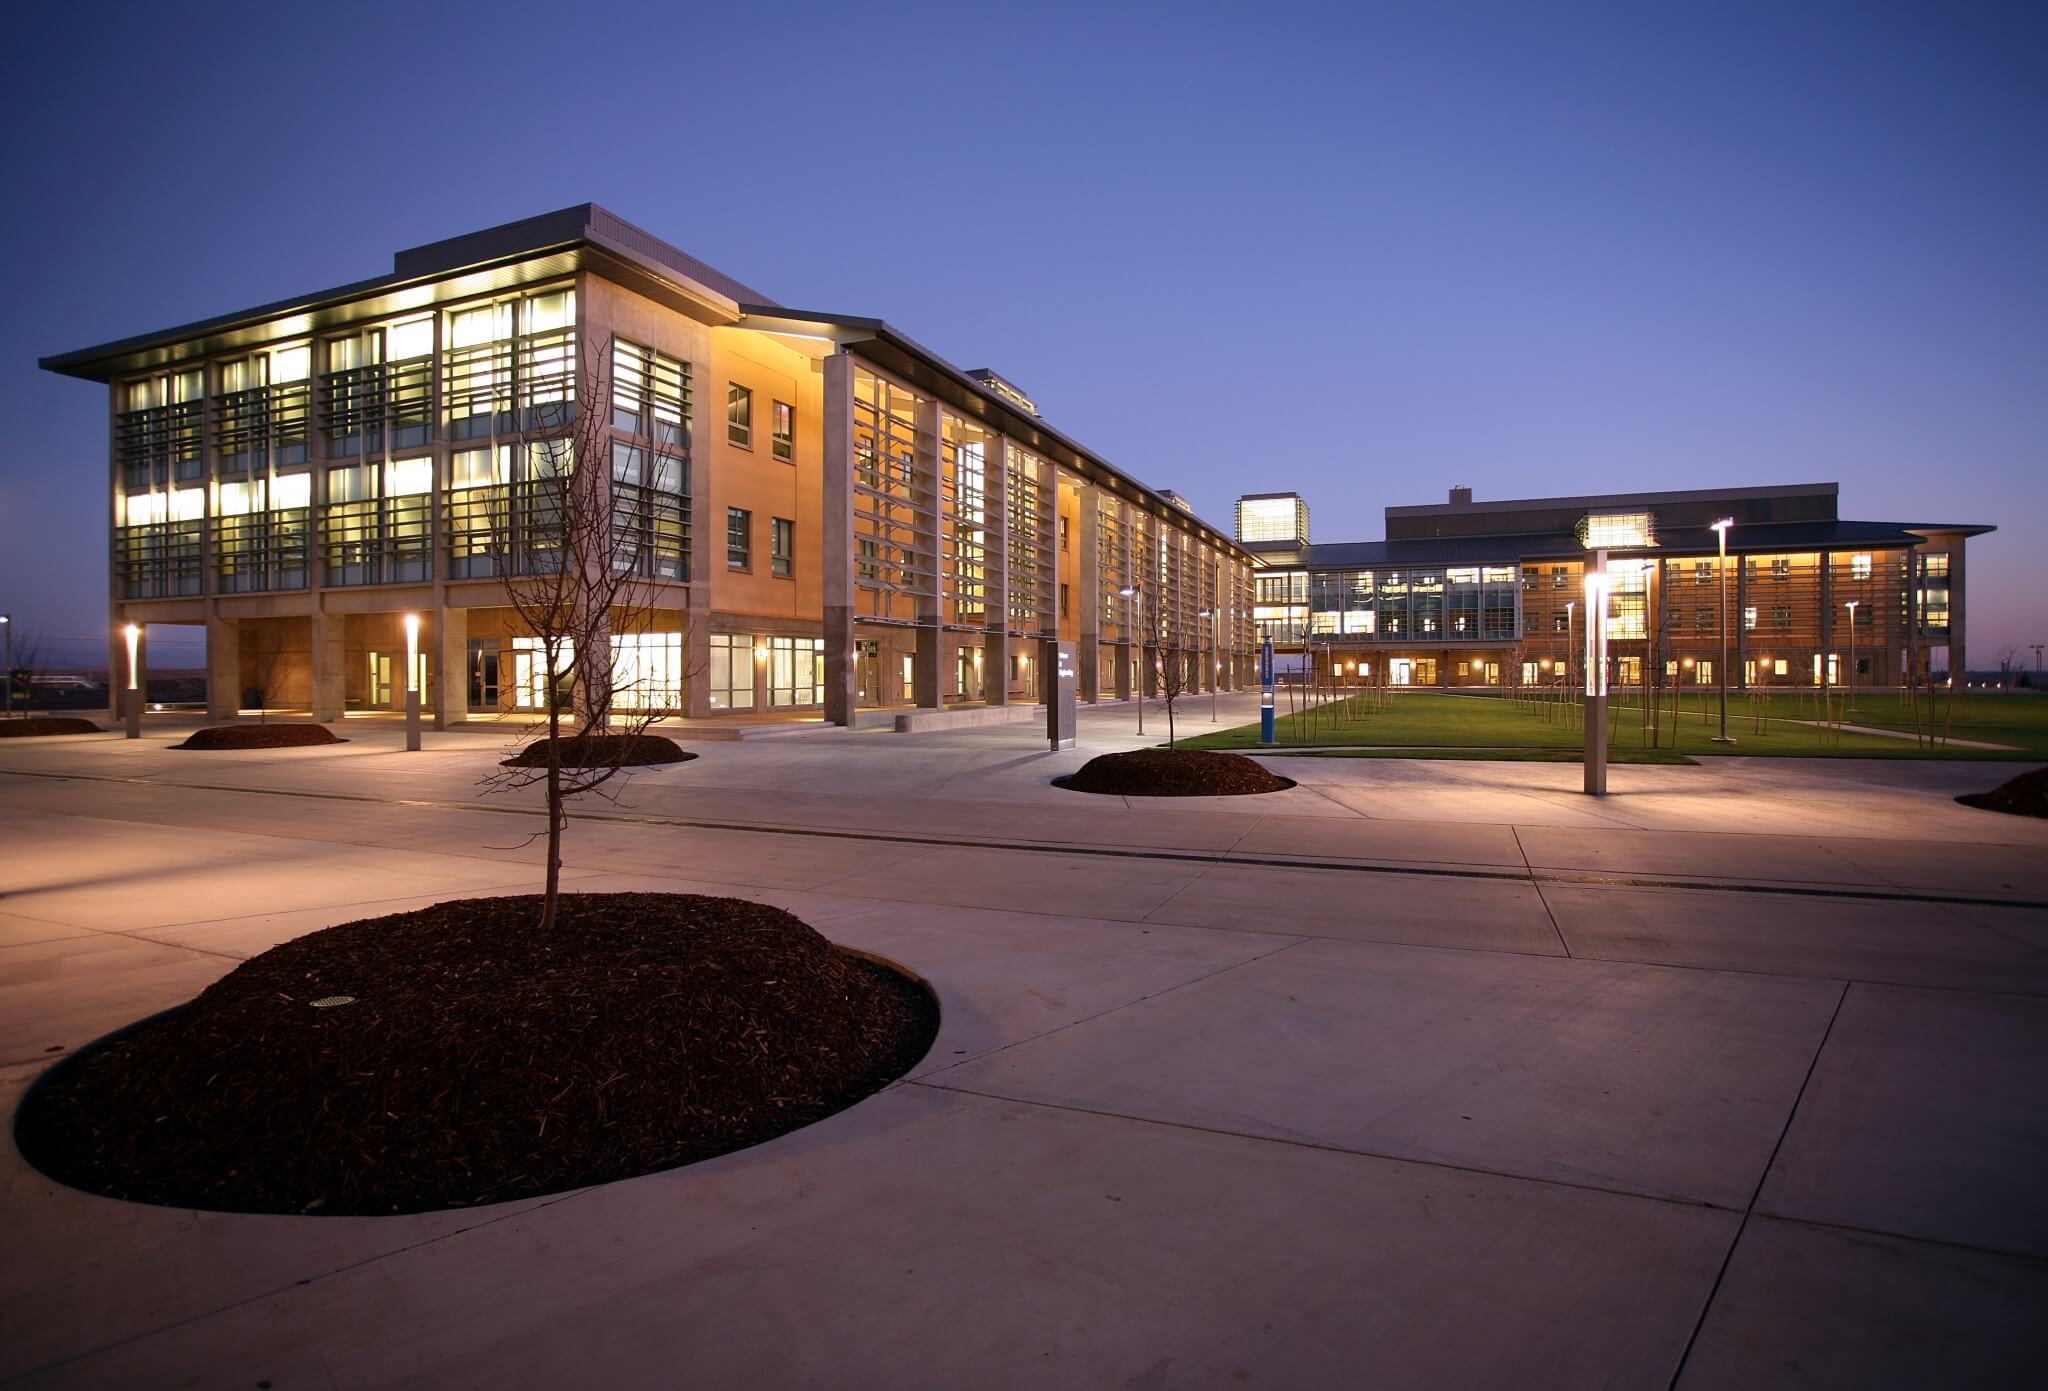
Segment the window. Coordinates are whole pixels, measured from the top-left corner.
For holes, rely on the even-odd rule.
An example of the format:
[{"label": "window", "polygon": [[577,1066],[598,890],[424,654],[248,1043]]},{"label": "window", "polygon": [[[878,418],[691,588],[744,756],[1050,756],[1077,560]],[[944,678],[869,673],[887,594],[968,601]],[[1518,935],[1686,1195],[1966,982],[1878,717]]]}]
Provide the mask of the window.
[{"label": "window", "polygon": [[669,631],[613,635],[611,639],[613,701],[621,709],[678,711],[684,708],[684,667],[681,632]]},{"label": "window", "polygon": [[814,706],[822,703],[824,680],[823,639],[776,637],[768,640],[769,705],[776,707]]},{"label": "window", "polygon": [[1070,615],[1070,585],[1062,581],[1059,585],[1059,615],[1063,620]]},{"label": "window", "polygon": [[1857,580],[1866,580],[1872,578],[1873,568],[1873,559],[1870,553],[1858,553],[1851,556],[1851,578]]},{"label": "window", "polygon": [[751,390],[736,384],[729,384],[728,395],[728,441],[735,445],[751,448],[751,413],[752,395]]},{"label": "window", "polygon": [[500,665],[499,643],[496,639],[472,638],[468,640],[469,669],[468,706],[474,709],[496,709],[499,703]]},{"label": "window", "polygon": [[1059,549],[1063,554],[1070,550],[1070,518],[1064,514],[1059,517],[1058,526]]},{"label": "window", "polygon": [[1949,553],[1929,553],[1922,558],[1922,573],[1926,578],[1946,578],[1949,573]]},{"label": "window", "polygon": [[1706,585],[1712,583],[1715,577],[1714,568],[1709,562],[1702,560],[1693,562],[1693,578],[1695,585]]},{"label": "window", "polygon": [[1638,548],[1653,544],[1654,528],[1649,513],[1627,513],[1623,514],[1591,514],[1586,518],[1584,543],[1588,549],[1615,549]]},{"label": "window", "polygon": [[1773,609],[1774,628],[1779,631],[1789,631],[1792,625],[1792,609],[1788,606],[1778,606]]},{"label": "window", "polygon": [[755,673],[754,641],[750,636],[713,634],[710,638],[710,655],[708,688],[709,702],[711,709],[752,709],[755,704]]},{"label": "window", "polygon": [[778,517],[771,519],[771,574],[780,577],[791,577],[793,570],[794,544],[794,521]]},{"label": "window", "polygon": [[1776,658],[1773,663],[1773,674],[1782,677],[1788,675],[1788,661],[1784,658]]},{"label": "window", "polygon": [[748,509],[728,508],[728,565],[730,569],[746,570],[751,568],[751,513]]},{"label": "window", "polygon": [[1703,606],[1695,610],[1695,632],[1702,632],[1714,631],[1716,627],[1717,611],[1714,607]]},{"label": "window", "polygon": [[772,402],[772,453],[775,458],[787,461],[793,460],[794,444],[794,408],[780,400]]},{"label": "window", "polygon": [[1745,631],[1753,630],[1757,627],[1758,615],[1758,609],[1754,606],[1748,606],[1743,609],[1743,626]]},{"label": "window", "polygon": [[[531,636],[513,637],[516,706],[521,709],[545,709],[547,705],[548,644],[544,638]],[[565,637],[555,640],[553,658],[555,673],[555,702],[559,708],[568,709],[573,702],[575,657],[573,644]]]},{"label": "window", "polygon": [[1479,571],[1475,568],[1452,568],[1446,572],[1447,583],[1454,585],[1470,585],[1479,583]]},{"label": "window", "polygon": [[1771,562],[1771,572],[1774,579],[1782,581],[1790,578],[1791,568],[1791,562],[1789,557],[1774,557]]}]

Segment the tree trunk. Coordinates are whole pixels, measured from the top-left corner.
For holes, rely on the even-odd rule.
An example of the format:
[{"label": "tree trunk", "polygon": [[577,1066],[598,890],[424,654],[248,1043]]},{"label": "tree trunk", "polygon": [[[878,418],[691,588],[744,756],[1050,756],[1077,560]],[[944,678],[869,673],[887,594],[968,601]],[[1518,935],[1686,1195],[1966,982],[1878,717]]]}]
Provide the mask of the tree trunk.
[{"label": "tree trunk", "polygon": [[[561,784],[560,755],[560,702],[552,671],[547,673],[549,718],[546,793],[548,825],[544,893],[540,930],[544,933],[551,931],[555,922],[559,893],[564,803]],[[552,667],[553,648],[545,649],[545,657]]]}]

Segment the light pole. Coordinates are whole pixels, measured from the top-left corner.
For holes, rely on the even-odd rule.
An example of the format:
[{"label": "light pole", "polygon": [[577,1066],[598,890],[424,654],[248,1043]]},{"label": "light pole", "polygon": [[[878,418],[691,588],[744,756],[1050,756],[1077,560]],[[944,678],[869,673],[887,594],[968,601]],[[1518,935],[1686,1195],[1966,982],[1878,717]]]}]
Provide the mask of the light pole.
[{"label": "light pole", "polygon": [[0,614],[0,630],[4,630],[5,646],[5,666],[4,670],[5,692],[5,714],[7,718],[12,718],[12,698],[14,675],[14,667],[12,637],[12,614]]},{"label": "light pole", "polygon": [[1716,670],[1719,712],[1719,733],[1710,741],[1727,745],[1736,742],[1727,732],[1728,616],[1726,579],[1727,533],[1734,523],[1733,517],[1718,520],[1711,525],[1717,536],[1717,576],[1719,595],[1717,611],[1719,621],[1720,655]]},{"label": "light pole", "polygon": [[420,726],[422,696],[419,679],[419,648],[420,616],[416,613],[406,613],[403,619],[407,648],[406,681],[406,751],[419,751],[422,747]]},{"label": "light pole", "polygon": [[139,739],[141,734],[142,692],[138,679],[139,651],[143,630],[131,621],[123,627],[127,656],[127,689],[126,738]]},{"label": "light pole", "polygon": [[1607,675],[1608,639],[1607,630],[1608,592],[1607,552],[1595,551],[1593,565],[1585,574],[1584,583],[1588,615],[1585,644],[1585,721],[1584,792],[1589,795],[1605,795],[1607,788],[1608,679]]},{"label": "light pole", "polygon": [[1848,693],[1844,714],[1856,714],[1853,703],[1856,671],[1856,654],[1855,611],[1861,600],[1844,601],[1849,614],[1850,662],[1846,682]]},{"label": "light pole", "polygon": [[[1142,674],[1140,661],[1134,661],[1132,675],[1133,695],[1136,702],[1138,715],[1137,734],[1143,736],[1143,725],[1144,695],[1142,688]],[[1140,621],[1143,622],[1143,585],[1133,585],[1120,588],[1118,592],[1121,597],[1139,600]],[[1146,649],[1141,642],[1136,655],[1141,659]]]},{"label": "light pole", "polygon": [[1204,608],[1198,611],[1197,617],[1208,620],[1206,635],[1209,641],[1203,658],[1210,668],[1209,681],[1211,686],[1212,702],[1212,723],[1217,722],[1217,679],[1221,664],[1214,658],[1215,636],[1215,615],[1213,610]]}]

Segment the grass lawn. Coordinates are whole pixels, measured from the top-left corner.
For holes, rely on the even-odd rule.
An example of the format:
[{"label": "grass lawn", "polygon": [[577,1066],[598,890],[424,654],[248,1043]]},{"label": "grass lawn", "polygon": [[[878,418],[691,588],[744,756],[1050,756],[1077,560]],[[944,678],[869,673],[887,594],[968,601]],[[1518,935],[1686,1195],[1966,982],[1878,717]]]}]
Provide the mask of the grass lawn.
[{"label": "grass lawn", "polygon": [[[1966,692],[1956,701],[1952,717],[1944,726],[1938,716],[1936,725],[1952,738],[2012,745],[2048,757],[2048,696],[1976,692]],[[1912,732],[1915,722],[1910,704],[1895,691],[1856,693],[1854,714],[1847,718],[1850,724]],[[1815,705],[1809,689],[1801,700],[1785,689],[1772,694],[1769,709],[1772,718],[1812,719]],[[1731,691],[1729,698],[1731,733],[1738,718],[1748,718],[1749,696]],[[1712,693],[1688,692],[1684,698],[1687,711],[1713,710],[1715,698]],[[1948,714],[1946,696],[1938,705],[1939,714]]]},{"label": "grass lawn", "polygon": [[[1277,721],[1275,753],[1290,746],[1345,747],[1338,756],[1417,757],[1574,762],[1583,748],[1583,732],[1496,697],[1399,692],[1377,713],[1338,719],[1322,714],[1312,732],[1300,716],[1283,716]],[[1731,695],[1729,729],[1738,742],[1733,747],[1710,743],[1715,727],[1699,718],[1703,705],[1690,703],[1680,722],[1675,750],[1666,724],[1664,748],[1644,748],[1639,711],[1623,707],[1613,711],[1610,756],[1616,762],[1686,762],[1689,756],[1793,756],[1910,759],[1931,757],[1999,761],[2039,760],[2039,750],[2008,752],[1964,748],[1922,749],[1909,739],[1844,732],[1838,742],[1823,746],[1816,728],[1794,721],[1799,712],[1788,695],[1771,701],[1771,720],[1758,732],[1745,697]],[[1258,751],[1258,726],[1253,724],[1181,740],[1188,747]],[[1954,737],[2019,742],[1966,732],[1959,709]],[[1981,721],[1985,697],[1975,697],[1968,713]],[[1889,697],[1875,696],[1859,700],[1859,710]],[[2048,739],[2048,721],[2039,732]],[[1994,727],[1972,723],[1971,730]]]}]

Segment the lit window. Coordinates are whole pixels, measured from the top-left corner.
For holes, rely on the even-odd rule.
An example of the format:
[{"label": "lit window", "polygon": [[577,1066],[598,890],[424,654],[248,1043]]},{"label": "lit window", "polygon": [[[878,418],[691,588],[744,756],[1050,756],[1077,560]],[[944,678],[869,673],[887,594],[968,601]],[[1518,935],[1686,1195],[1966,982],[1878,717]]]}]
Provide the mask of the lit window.
[{"label": "lit window", "polygon": [[772,404],[772,452],[775,458],[783,460],[792,460],[794,447],[794,409],[789,404],[775,400]]},{"label": "lit window", "polygon": [[401,361],[428,356],[432,353],[433,323],[432,318],[422,318],[391,325],[388,330],[391,359]]},{"label": "lit window", "polygon": [[270,377],[273,384],[303,380],[308,377],[310,370],[310,348],[305,345],[276,349],[271,354]]},{"label": "lit window", "polygon": [[1758,611],[1755,606],[1744,607],[1743,614],[1743,625],[1745,630],[1753,630],[1757,627]]},{"label": "lit window", "polygon": [[499,446],[494,450],[486,448],[458,451],[450,457],[450,489],[464,489],[504,484],[509,478],[509,446]]},{"label": "lit window", "polygon": [[225,482],[220,485],[219,506],[218,513],[222,516],[238,516],[261,510],[265,483],[260,480],[239,482]]},{"label": "lit window", "polygon": [[568,328],[573,318],[574,308],[573,291],[563,290],[527,297],[524,332],[533,333]]},{"label": "lit window", "polygon": [[771,518],[771,574],[781,577],[791,577],[793,569],[794,543],[794,523],[791,519]]},{"label": "lit window", "polygon": [[394,461],[386,466],[386,496],[407,496],[431,493],[433,478],[432,458],[421,457]]},{"label": "lit window", "polygon": [[311,475],[306,473],[280,475],[276,480],[273,495],[273,506],[279,510],[305,509],[311,505]]},{"label": "lit window", "polygon": [[171,494],[169,513],[171,520],[178,521],[200,519],[204,514],[205,489],[197,487],[177,490]]},{"label": "lit window", "polygon": [[1929,578],[1947,577],[1949,571],[1949,555],[1945,553],[1932,553],[1924,556],[1922,574]]},{"label": "lit window", "polygon": [[729,384],[728,395],[728,439],[731,444],[751,448],[751,405],[752,395],[751,390],[737,384]]},{"label": "lit window", "polygon": [[1783,658],[1774,659],[1773,668],[1774,674],[1781,677],[1788,675],[1788,660]]},{"label": "lit window", "polygon": [[1652,518],[1647,512],[1621,514],[1590,514],[1585,521],[1585,544],[1588,549],[1615,549],[1647,546],[1653,544]]},{"label": "lit window", "polygon": [[1870,553],[1859,553],[1853,555],[1851,559],[1851,578],[1858,580],[1866,580],[1872,577],[1873,569],[1873,559]]},{"label": "lit window", "polygon": [[1453,585],[1470,585],[1479,583],[1479,571],[1475,568],[1454,568],[1447,571],[1446,576],[1447,582]]}]

